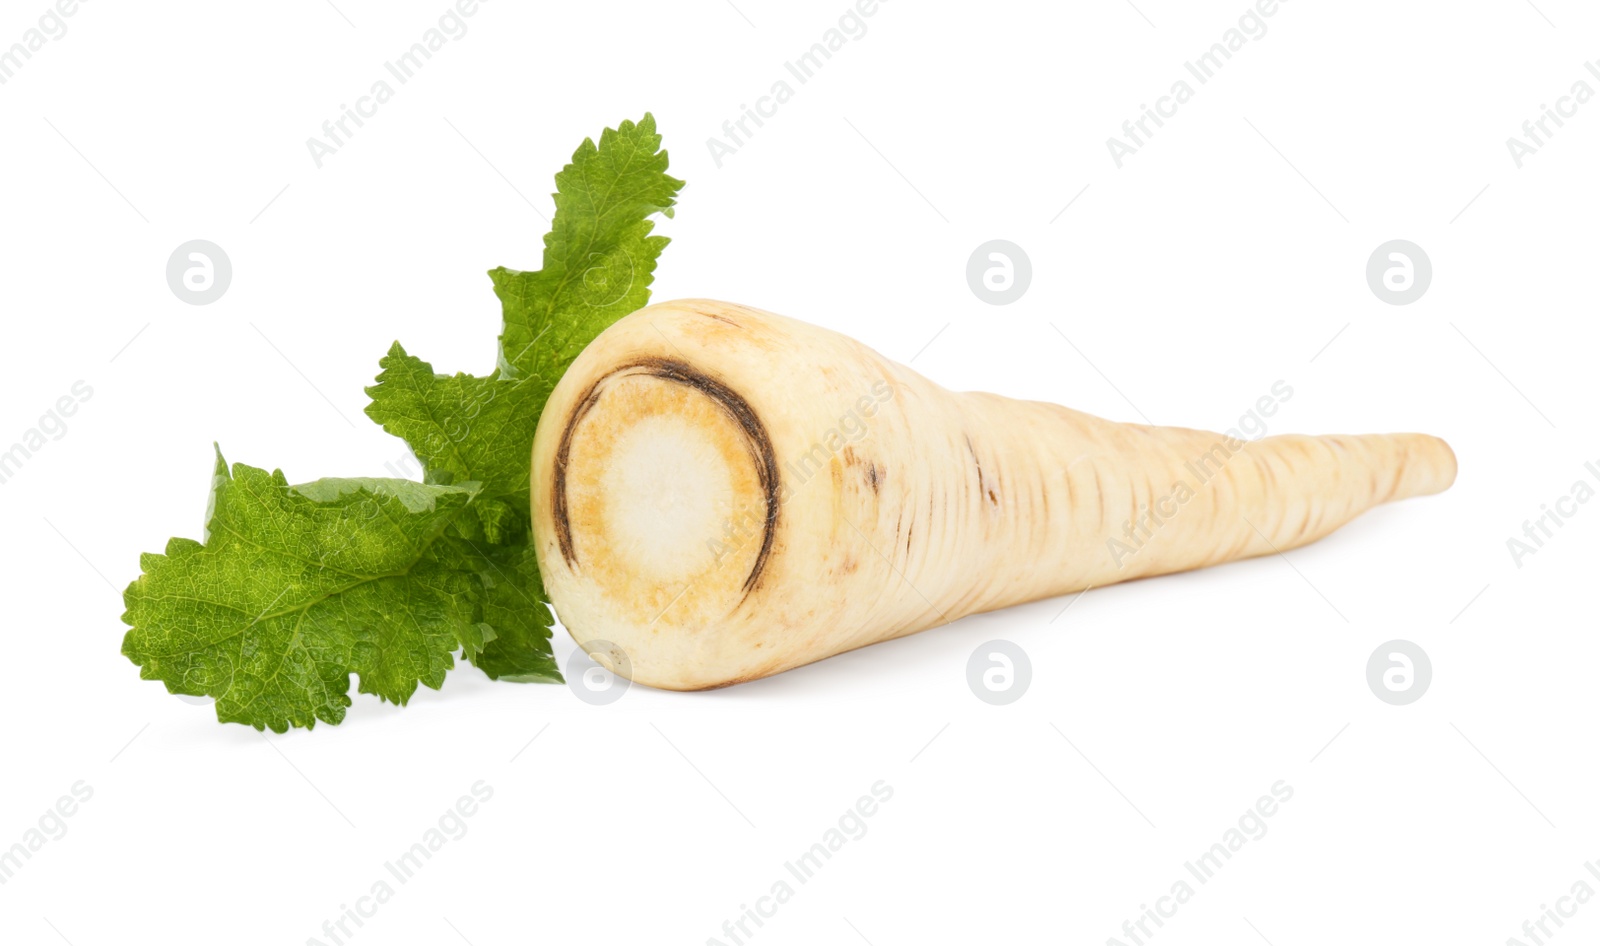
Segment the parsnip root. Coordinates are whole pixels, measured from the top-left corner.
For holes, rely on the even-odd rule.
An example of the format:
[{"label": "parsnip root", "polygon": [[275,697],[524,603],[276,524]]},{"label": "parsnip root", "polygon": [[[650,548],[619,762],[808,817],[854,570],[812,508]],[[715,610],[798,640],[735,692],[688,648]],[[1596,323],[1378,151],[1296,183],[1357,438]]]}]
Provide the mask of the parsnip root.
[{"label": "parsnip root", "polygon": [[1444,491],[1453,482],[1457,462],[1445,441],[1427,435],[1275,436],[1252,442],[1189,429],[1116,423],[1051,404],[946,390],[841,334],[746,307],[704,299],[653,305],[619,321],[587,347],[557,385],[544,411],[533,448],[533,511],[540,570],[563,625],[602,663],[656,688],[703,689],[751,680],[979,612],[1119,581],[1191,569],[1294,548],[1318,539],[1378,503]]}]

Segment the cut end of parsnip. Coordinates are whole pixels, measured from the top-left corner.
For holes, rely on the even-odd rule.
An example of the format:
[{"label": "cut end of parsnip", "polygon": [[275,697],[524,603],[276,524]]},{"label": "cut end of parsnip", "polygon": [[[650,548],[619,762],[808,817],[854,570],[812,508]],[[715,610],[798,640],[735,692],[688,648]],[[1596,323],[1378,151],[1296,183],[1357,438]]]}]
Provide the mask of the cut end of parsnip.
[{"label": "cut end of parsnip", "polygon": [[[566,417],[555,455],[550,525],[563,563],[577,581],[574,593],[600,605],[594,619],[625,640],[604,642],[627,650],[666,621],[665,630],[719,619],[756,585],[770,552],[775,508],[770,488],[775,481],[772,447],[758,419],[739,395],[679,360],[649,356],[617,365],[594,381]],[[598,660],[606,648],[596,647]]]}]

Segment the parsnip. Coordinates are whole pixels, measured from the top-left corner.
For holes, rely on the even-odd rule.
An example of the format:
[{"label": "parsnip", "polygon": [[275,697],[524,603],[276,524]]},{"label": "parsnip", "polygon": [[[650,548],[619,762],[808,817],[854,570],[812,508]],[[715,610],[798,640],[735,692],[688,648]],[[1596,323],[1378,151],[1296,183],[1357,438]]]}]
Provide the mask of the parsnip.
[{"label": "parsnip", "polygon": [[1442,491],[1455,479],[1456,459],[1444,441],[1426,435],[1278,436],[1250,442],[1195,430],[1116,423],[1050,404],[946,390],[843,335],[754,309],[715,301],[687,300],[650,306],[615,323],[578,356],[547,402],[533,447],[533,522],[542,577],[564,625],[601,663],[653,687],[697,690],[747,681],[979,612],[1123,580],[1201,567],[1306,545],[1378,503]]}]

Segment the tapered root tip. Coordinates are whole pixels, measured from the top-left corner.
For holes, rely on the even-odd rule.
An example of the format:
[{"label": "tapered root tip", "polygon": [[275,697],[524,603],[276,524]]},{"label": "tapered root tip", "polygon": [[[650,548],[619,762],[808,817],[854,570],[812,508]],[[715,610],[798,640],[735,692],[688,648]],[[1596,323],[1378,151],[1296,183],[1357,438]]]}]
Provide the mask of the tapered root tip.
[{"label": "tapered root tip", "polygon": [[1394,459],[1403,473],[1402,484],[1395,499],[1436,494],[1448,489],[1455,481],[1458,469],[1456,454],[1444,439],[1424,434],[1394,434],[1398,456]]}]

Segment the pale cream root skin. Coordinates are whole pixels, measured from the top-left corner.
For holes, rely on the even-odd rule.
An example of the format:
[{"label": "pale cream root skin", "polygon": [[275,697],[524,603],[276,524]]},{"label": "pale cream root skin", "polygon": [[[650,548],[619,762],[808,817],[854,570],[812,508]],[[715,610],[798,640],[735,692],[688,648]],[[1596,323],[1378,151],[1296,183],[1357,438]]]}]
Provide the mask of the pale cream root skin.
[{"label": "pale cream root skin", "polygon": [[843,335],[747,307],[704,299],[654,305],[618,321],[583,352],[558,384],[544,411],[533,448],[533,506],[540,570],[562,623],[602,664],[615,664],[602,641],[625,652],[632,680],[664,689],[700,689],[747,681],[979,612],[1110,583],[1282,551],[1315,541],[1375,504],[1442,491],[1455,479],[1455,458],[1444,441],[1425,435],[1279,436],[1248,443],[1201,431],[1116,423],[1054,405],[944,389]]}]

